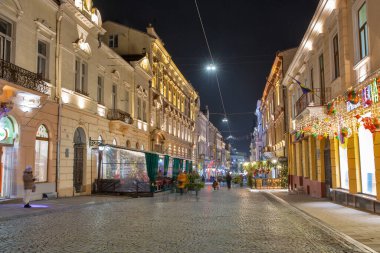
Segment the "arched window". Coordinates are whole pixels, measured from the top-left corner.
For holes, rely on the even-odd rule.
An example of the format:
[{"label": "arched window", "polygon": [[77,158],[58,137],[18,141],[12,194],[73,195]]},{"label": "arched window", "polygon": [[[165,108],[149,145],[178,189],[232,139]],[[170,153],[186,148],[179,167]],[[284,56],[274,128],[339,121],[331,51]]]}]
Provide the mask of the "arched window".
[{"label": "arched window", "polygon": [[47,180],[48,168],[48,162],[49,140],[49,135],[46,126],[42,125],[40,125],[37,132],[36,136],[35,149],[35,174],[36,182],[46,182]]},{"label": "arched window", "polygon": [[141,148],[142,152],[144,149],[144,145],[142,143]]},{"label": "arched window", "polygon": [[117,144],[117,140],[114,138],[112,142],[112,144],[116,146]]},{"label": "arched window", "polygon": [[126,147],[129,148],[131,147],[131,144],[129,140],[127,140],[126,143]]},{"label": "arched window", "polygon": [[136,150],[140,149],[140,145],[137,141],[136,146],[135,148],[138,149]]}]

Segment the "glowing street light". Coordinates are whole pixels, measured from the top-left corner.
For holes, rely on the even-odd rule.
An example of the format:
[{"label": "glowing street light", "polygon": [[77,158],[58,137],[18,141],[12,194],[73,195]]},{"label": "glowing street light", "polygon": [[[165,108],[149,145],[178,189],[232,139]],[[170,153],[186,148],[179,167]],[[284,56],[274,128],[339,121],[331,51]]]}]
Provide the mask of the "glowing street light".
[{"label": "glowing street light", "polygon": [[222,120],[223,123],[227,123],[228,122],[228,118],[225,116]]},{"label": "glowing street light", "polygon": [[206,69],[207,71],[212,72],[216,71],[216,66],[213,64],[208,64],[206,67]]}]

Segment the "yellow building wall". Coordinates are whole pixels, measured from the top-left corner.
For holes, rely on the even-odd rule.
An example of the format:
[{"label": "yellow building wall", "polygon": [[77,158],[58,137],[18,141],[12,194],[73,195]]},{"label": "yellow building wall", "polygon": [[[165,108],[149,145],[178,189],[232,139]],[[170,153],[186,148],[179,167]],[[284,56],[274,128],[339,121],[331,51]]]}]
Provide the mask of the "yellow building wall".
[{"label": "yellow building wall", "polygon": [[380,132],[376,132],[374,135],[374,147],[375,165],[375,169],[376,187],[376,196],[377,200],[380,200]]},{"label": "yellow building wall", "polygon": [[308,151],[309,155],[309,162],[310,178],[311,180],[315,180],[317,179],[316,174],[316,141],[314,137],[310,136],[309,139],[309,147]]},{"label": "yellow building wall", "polygon": [[301,176],[303,175],[302,172],[303,172],[302,169],[301,147],[301,142],[297,142],[296,145],[296,160],[297,172],[297,176]]},{"label": "yellow building wall", "polygon": [[319,154],[320,158],[318,164],[318,182],[325,182],[325,164],[324,160],[325,160],[324,154],[325,144],[326,139],[321,139],[323,140],[317,140],[317,141],[319,148]]},{"label": "yellow building wall", "polygon": [[349,188],[349,192],[354,194],[360,192],[361,192],[360,177],[360,168],[358,139],[358,135],[359,134],[355,133],[349,138],[348,137],[347,152],[348,160]]},{"label": "yellow building wall", "polygon": [[340,183],[340,172],[339,153],[339,145],[338,140],[337,140],[334,138],[329,140],[330,142],[330,152],[331,162],[332,182],[332,187],[333,189],[340,188],[341,184]]},{"label": "yellow building wall", "polygon": [[309,169],[309,152],[307,152],[309,148],[308,141],[308,139],[304,139],[303,141],[302,139],[302,156],[303,164],[303,173],[304,177],[308,177],[310,176]]}]

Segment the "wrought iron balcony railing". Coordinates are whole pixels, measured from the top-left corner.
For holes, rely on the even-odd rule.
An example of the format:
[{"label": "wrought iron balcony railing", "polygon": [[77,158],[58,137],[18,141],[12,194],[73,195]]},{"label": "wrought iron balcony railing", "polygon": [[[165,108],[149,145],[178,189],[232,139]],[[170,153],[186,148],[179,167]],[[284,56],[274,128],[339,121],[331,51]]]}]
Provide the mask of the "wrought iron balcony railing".
[{"label": "wrought iron balcony railing", "polygon": [[111,109],[110,111],[109,109],[107,116],[108,120],[118,120],[124,122],[128,124],[133,124],[133,120],[129,113],[123,111],[118,109]]},{"label": "wrought iron balcony railing", "polygon": [[16,65],[6,61],[0,58],[0,78],[7,80],[7,81],[15,84],[44,94],[48,94],[48,86],[43,80],[42,76],[22,68]]},{"label": "wrought iron balcony railing", "polygon": [[301,114],[307,107],[311,107],[324,106],[331,98],[331,88],[329,87],[330,88],[325,88],[323,91],[319,88],[313,90],[313,92],[310,92],[306,94],[304,94],[299,98],[295,104],[295,116],[297,116]]}]

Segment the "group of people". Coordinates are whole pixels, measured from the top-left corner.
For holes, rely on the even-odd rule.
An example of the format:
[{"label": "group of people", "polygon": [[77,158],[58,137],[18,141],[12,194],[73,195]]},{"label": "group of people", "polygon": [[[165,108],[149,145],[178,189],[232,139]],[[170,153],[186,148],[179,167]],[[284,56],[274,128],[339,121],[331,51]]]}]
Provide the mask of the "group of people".
[{"label": "group of people", "polygon": [[[213,186],[214,190],[218,190],[222,181],[221,177],[220,179],[219,177],[217,181],[217,179],[214,179],[212,186]],[[225,180],[226,178],[226,181],[228,189],[231,189],[231,185],[232,177],[230,173],[228,171]]]}]

